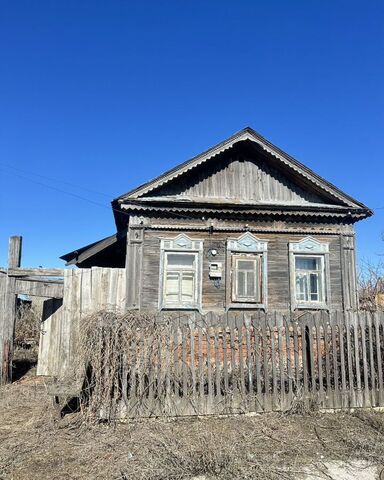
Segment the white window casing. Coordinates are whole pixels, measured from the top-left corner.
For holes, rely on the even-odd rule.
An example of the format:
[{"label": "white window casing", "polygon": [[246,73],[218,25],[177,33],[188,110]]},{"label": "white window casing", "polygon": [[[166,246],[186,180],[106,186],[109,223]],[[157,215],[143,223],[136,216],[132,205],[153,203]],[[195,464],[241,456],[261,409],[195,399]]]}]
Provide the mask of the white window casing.
[{"label": "white window casing", "polygon": [[248,232],[235,239],[229,239],[227,243],[227,309],[234,308],[267,308],[267,242],[259,239]]},{"label": "white window casing", "polygon": [[329,263],[329,244],[325,242],[320,242],[310,237],[307,237],[299,241],[289,243],[290,284],[291,294],[291,309],[328,309],[330,302],[330,286]]},{"label": "white window casing", "polygon": [[185,235],[180,235],[174,238],[161,239],[160,252],[159,306],[160,309],[201,309],[202,287],[202,261],[203,241],[192,239]]}]

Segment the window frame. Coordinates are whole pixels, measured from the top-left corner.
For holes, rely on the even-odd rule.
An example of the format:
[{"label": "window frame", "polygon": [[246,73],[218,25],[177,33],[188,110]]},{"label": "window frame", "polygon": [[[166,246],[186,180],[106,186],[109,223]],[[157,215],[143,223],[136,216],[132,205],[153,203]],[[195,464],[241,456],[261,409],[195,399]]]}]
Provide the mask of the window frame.
[{"label": "window frame", "polygon": [[[160,244],[160,260],[159,283],[159,310],[197,310],[201,311],[202,291],[202,263],[203,241],[192,239],[185,235],[181,234],[174,238],[162,238]],[[167,302],[165,297],[166,279],[167,273],[173,269],[168,269],[168,264],[167,259],[169,254],[192,255],[195,257],[195,267],[192,269],[186,269],[178,268],[173,270],[179,272],[194,272],[194,286],[193,291],[194,297],[192,302],[181,302],[173,303]]]},{"label": "window frame", "polygon": [[[262,309],[267,310],[267,290],[268,286],[267,263],[267,241],[259,239],[248,231],[236,239],[228,239],[227,244],[226,293],[226,310],[235,309]],[[235,269],[233,265],[233,261],[236,257],[251,258],[259,259],[259,266],[260,270],[259,279],[259,289],[260,301],[254,301],[250,298],[238,299],[233,295],[238,279]]]},{"label": "window frame", "polygon": [[[233,303],[248,303],[257,304],[261,303],[262,297],[262,254],[258,253],[248,253],[232,252],[231,256],[232,266],[232,272],[231,299]],[[239,282],[239,270],[241,270],[237,265],[239,261],[251,261],[255,263],[254,269],[255,281],[254,285],[255,295],[253,296],[240,296],[238,292]]]},{"label": "window frame", "polygon": [[[311,237],[307,237],[297,242],[289,242],[290,285],[291,295],[291,310],[301,309],[308,310],[325,310],[329,309],[330,301],[330,283],[329,260],[329,244],[325,242],[319,242]],[[320,272],[321,276],[321,298],[318,300],[309,300],[301,301],[297,299],[296,278],[296,271],[301,269],[296,269],[296,258],[321,258],[321,268]]]}]

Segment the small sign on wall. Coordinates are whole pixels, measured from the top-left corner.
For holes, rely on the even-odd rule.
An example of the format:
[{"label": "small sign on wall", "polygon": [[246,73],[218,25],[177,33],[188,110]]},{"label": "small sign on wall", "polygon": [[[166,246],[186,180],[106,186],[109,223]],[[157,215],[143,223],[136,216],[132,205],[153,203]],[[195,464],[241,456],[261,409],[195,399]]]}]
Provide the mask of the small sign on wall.
[{"label": "small sign on wall", "polygon": [[211,262],[209,265],[209,277],[212,278],[221,278],[222,276],[222,263],[220,262]]}]

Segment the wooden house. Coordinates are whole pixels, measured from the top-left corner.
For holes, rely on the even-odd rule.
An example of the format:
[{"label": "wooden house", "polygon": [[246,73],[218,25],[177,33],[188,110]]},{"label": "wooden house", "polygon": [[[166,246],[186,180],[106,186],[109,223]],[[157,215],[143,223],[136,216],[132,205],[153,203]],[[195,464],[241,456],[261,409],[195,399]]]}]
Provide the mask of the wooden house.
[{"label": "wooden house", "polygon": [[249,128],[245,128],[226,140],[154,179],[113,200],[112,205],[117,231],[114,235],[65,255],[61,258],[80,267],[126,267],[127,283],[127,306],[133,309],[211,311],[217,312],[255,310],[287,312],[305,310],[354,310],[358,308],[355,253],[355,222],[370,216],[372,212],[364,205],[346,194]]}]

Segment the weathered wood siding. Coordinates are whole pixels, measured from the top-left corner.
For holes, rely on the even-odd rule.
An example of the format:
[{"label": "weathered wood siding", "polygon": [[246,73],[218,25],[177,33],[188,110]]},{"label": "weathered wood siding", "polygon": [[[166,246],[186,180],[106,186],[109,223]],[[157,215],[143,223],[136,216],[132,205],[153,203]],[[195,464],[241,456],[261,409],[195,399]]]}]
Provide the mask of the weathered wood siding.
[{"label": "weathered wood siding", "polygon": [[303,188],[280,171],[261,158],[252,158],[238,154],[227,155],[219,162],[214,162],[206,165],[204,169],[199,169],[184,175],[182,182],[175,182],[168,186],[166,185],[152,192],[151,196],[168,195],[174,195],[191,197],[233,199],[248,202],[291,202],[300,204],[319,203],[324,203],[324,199],[318,195]]},{"label": "weathered wood siding", "polygon": [[[223,312],[230,301],[226,297],[226,286],[227,242],[228,238],[235,238],[240,236],[241,232],[227,232],[185,231],[185,233],[192,238],[204,240],[202,300],[202,311],[210,311]],[[272,310],[287,311],[291,309],[288,242],[302,240],[306,235],[304,229],[303,233],[254,233],[259,239],[268,241],[268,263],[267,267],[268,289],[268,308]],[[352,277],[355,266],[346,263],[344,250],[342,249],[341,242],[343,237],[335,232],[331,234],[318,234],[314,235],[312,231],[308,231],[308,235],[312,235],[319,241],[329,243],[329,278],[331,295],[327,305],[333,310],[343,310],[346,296],[354,298],[356,286],[354,282],[342,283]],[[142,268],[141,275],[142,286],[141,293],[141,307],[145,309],[157,309],[159,304],[160,238],[172,238],[178,235],[179,231],[154,231],[149,228],[144,231]],[[223,276],[219,287],[215,286],[213,281],[209,277],[209,264],[212,261],[223,263]],[[209,251],[214,248],[219,252],[214,258],[209,257]],[[356,304],[348,300],[348,308],[356,308]],[[348,276],[342,272],[344,268],[348,268]]]},{"label": "weathered wood siding", "polygon": [[37,375],[74,379],[78,367],[77,352],[79,326],[81,319],[93,312],[101,310],[114,310],[123,312],[126,306],[126,278],[125,269],[92,267],[91,269],[65,270],[64,281],[64,299],[47,300],[44,304],[43,318],[40,337]]}]

